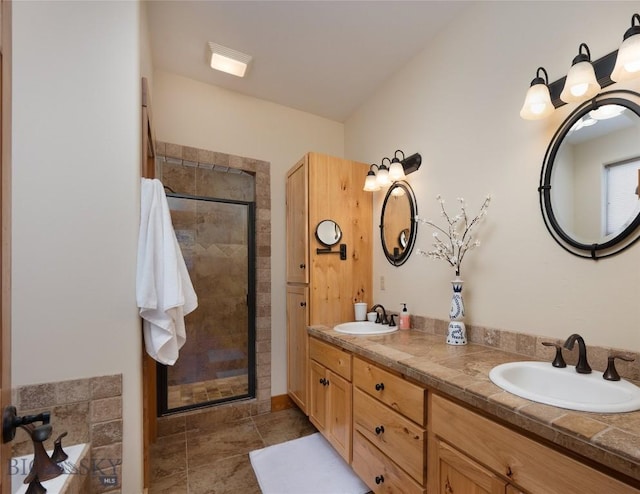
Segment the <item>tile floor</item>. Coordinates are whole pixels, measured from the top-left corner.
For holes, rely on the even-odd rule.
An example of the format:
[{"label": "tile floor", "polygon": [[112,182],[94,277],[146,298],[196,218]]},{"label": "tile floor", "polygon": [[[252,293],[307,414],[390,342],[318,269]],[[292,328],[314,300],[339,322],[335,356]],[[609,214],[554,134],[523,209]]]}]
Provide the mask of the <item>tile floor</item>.
[{"label": "tile floor", "polygon": [[315,432],[315,428],[297,407],[281,411],[240,419],[234,421],[159,438],[150,451],[151,477],[150,494],[259,494],[260,490],[247,454],[253,450],[305,436]]},{"label": "tile floor", "polygon": [[215,379],[193,383],[174,385],[168,386],[168,393],[167,397],[169,409],[181,407],[210,401],[247,395],[248,393],[248,377],[245,373],[244,375]]}]

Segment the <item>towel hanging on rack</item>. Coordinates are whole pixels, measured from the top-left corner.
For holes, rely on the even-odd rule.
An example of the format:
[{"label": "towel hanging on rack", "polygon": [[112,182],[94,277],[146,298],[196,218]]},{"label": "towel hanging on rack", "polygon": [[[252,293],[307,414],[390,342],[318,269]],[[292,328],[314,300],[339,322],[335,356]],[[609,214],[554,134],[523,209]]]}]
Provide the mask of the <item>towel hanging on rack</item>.
[{"label": "towel hanging on rack", "polygon": [[152,358],[166,365],[173,365],[178,358],[180,349],[186,341],[184,317],[197,308],[198,302],[172,224],[168,205],[163,185],[159,180],[142,178],[141,189],[141,216],[138,248],[136,282],[136,297],[140,315],[143,319],[143,331],[146,351]]}]

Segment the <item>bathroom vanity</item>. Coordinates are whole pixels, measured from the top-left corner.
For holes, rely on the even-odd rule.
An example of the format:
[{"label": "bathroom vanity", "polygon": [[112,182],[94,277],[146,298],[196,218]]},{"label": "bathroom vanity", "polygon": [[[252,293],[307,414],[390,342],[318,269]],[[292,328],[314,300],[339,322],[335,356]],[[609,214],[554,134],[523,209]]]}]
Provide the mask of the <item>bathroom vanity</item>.
[{"label": "bathroom vanity", "polygon": [[[342,358],[352,394],[352,417],[350,431],[341,431],[342,438],[349,437],[352,454],[344,457],[373,492],[462,494],[471,492],[497,494],[640,493],[640,411],[621,414],[596,414],[572,411],[535,403],[507,393],[490,382],[487,372],[498,363],[521,360],[522,356],[475,344],[459,347],[446,346],[442,337],[412,330],[367,337],[341,334],[326,326],[309,327],[311,349],[319,345],[325,353],[337,352]],[[311,387],[322,378],[318,374],[312,374]]]}]

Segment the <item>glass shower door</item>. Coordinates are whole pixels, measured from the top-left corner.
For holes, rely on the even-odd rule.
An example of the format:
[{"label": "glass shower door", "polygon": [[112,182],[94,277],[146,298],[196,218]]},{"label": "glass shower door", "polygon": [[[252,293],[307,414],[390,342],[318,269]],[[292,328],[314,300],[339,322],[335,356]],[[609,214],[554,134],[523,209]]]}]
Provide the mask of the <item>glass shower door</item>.
[{"label": "glass shower door", "polygon": [[199,302],[199,307],[185,318],[187,338],[176,364],[172,366],[158,365],[158,410],[162,414],[255,396],[255,300],[254,203],[167,193],[174,228]]}]

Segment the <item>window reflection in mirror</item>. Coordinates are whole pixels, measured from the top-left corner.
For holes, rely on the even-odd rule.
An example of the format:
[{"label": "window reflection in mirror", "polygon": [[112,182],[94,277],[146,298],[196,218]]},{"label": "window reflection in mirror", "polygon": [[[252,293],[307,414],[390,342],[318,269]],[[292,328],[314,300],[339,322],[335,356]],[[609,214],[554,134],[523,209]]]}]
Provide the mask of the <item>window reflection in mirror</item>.
[{"label": "window reflection in mirror", "polygon": [[562,141],[553,164],[551,183],[551,203],[558,225],[580,243],[601,243],[607,236],[617,234],[640,213],[637,191],[640,162],[640,117],[628,108],[611,104],[588,112],[571,127]]},{"label": "window reflection in mirror", "polygon": [[417,209],[415,198],[411,187],[405,182],[395,182],[388,191],[384,200],[381,217],[381,238],[383,250],[388,261],[395,266],[401,265],[409,258],[415,242],[417,227],[415,220]]}]

